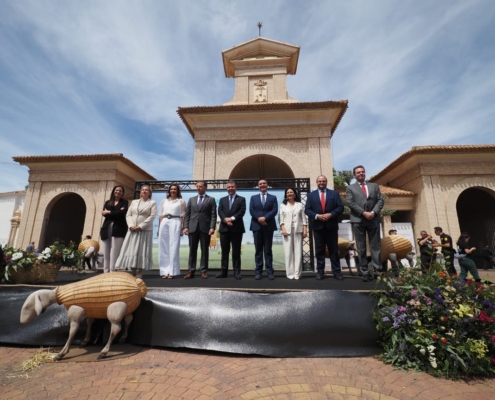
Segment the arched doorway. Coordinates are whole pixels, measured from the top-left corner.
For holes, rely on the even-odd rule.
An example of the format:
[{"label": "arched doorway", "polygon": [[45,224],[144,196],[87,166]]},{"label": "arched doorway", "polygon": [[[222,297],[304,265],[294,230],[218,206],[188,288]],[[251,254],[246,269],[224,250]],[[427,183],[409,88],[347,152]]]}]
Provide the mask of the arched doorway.
[{"label": "arched doorway", "polygon": [[495,192],[485,188],[474,187],[465,190],[460,194],[456,205],[460,228],[461,232],[468,232],[471,238],[470,243],[480,251],[483,246],[487,244],[491,247],[492,251],[495,249]]},{"label": "arched doorway", "polygon": [[235,166],[230,174],[229,179],[259,179],[264,178],[268,180],[273,179],[291,179],[295,178],[294,174],[288,164],[279,158],[274,156],[261,154],[263,155],[256,155],[245,158]]},{"label": "arched doorway", "polygon": [[67,245],[71,241],[79,243],[82,237],[86,213],[86,205],[83,199],[80,195],[73,193],[65,193],[53,199],[46,209],[45,214],[44,227],[42,231],[41,248],[48,246],[56,240],[64,241]]}]

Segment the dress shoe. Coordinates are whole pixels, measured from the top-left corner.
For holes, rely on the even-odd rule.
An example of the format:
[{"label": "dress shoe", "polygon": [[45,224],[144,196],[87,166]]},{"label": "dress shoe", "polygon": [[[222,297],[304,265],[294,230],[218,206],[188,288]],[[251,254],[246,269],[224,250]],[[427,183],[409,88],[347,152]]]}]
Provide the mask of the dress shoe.
[{"label": "dress shoe", "polygon": [[334,279],[338,280],[342,280],[344,279],[342,275],[343,274],[338,273],[333,275]]},{"label": "dress shoe", "polygon": [[261,280],[261,275],[255,275],[255,280]]},{"label": "dress shoe", "polygon": [[190,272],[184,276],[184,279],[189,279],[194,278],[194,273],[192,272]]},{"label": "dress shoe", "polygon": [[227,273],[220,273],[216,275],[215,278],[227,278]]},{"label": "dress shoe", "polygon": [[316,277],[317,280],[322,280],[324,279],[324,275],[322,274],[317,274]]},{"label": "dress shoe", "polygon": [[268,277],[269,280],[274,280],[275,278],[273,274],[269,274]]},{"label": "dress shoe", "polygon": [[204,279],[208,279],[208,276],[206,272],[201,272],[201,278]]},{"label": "dress shoe", "polygon": [[241,280],[242,278],[240,274],[236,274],[235,277],[236,280]]}]

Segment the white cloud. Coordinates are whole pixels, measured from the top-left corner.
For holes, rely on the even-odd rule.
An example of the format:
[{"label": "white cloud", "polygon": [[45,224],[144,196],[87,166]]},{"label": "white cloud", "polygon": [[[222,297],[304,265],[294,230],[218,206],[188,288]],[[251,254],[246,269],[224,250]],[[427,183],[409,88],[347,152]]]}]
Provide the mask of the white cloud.
[{"label": "white cloud", "polygon": [[25,168],[12,165],[12,155],[29,155],[121,152],[157,178],[174,178],[173,171],[181,171],[184,180],[192,176],[194,142],[176,113],[178,106],[219,105],[231,99],[234,91],[234,81],[224,77],[221,51],[256,37],[258,33],[257,21],[263,22],[262,36],[301,46],[298,74],[288,78],[288,94],[301,101],[349,100],[349,108],[332,140],[335,167],[346,170],[358,163],[366,163],[368,171],[375,173],[414,145],[493,142],[490,127],[494,125],[493,109],[495,84],[492,72],[495,68],[494,35],[495,14],[489,0],[420,2],[403,0],[398,8],[396,1],[259,1],[109,1],[55,2],[15,1],[0,3],[0,133],[5,144],[0,149],[0,171],[12,178],[0,183],[0,191],[14,190],[26,184]]}]

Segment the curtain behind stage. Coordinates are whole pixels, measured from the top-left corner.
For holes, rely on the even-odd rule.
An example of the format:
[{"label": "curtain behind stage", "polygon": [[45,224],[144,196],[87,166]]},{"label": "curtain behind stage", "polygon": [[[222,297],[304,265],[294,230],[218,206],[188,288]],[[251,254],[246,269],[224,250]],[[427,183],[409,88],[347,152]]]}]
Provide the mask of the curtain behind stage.
[{"label": "curtain behind stage", "polygon": [[[202,289],[180,290],[162,290],[150,289],[135,313],[129,332],[128,343],[150,346],[198,349],[243,354],[253,354],[276,357],[326,357],[363,356],[379,354],[381,349],[378,343],[379,337],[372,320],[372,310],[376,303],[369,293],[348,292],[335,290],[307,292],[259,293]],[[55,346],[64,345],[68,337],[69,321],[64,306],[52,305],[41,315],[28,324],[22,326],[19,321],[20,311],[26,298],[35,288],[24,286],[1,286],[0,291],[0,304],[2,311],[0,327],[0,343],[22,345]],[[83,339],[85,324],[82,324],[74,344]]]}]

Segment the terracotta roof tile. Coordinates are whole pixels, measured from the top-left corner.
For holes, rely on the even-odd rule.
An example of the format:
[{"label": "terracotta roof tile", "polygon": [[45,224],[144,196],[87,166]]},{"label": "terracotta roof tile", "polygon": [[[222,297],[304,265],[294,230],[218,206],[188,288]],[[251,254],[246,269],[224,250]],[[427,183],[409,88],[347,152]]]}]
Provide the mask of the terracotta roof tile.
[{"label": "terracotta roof tile", "polygon": [[[390,197],[414,197],[416,194],[413,192],[405,190],[394,188],[387,186],[379,185],[381,193]],[[345,198],[346,192],[346,187],[342,187],[340,186],[335,188],[339,193],[339,194],[344,196]]]},{"label": "terracotta roof tile", "polygon": [[370,181],[375,181],[382,176],[395,168],[406,160],[418,154],[435,154],[433,153],[449,154],[484,153],[495,152],[495,144],[485,144],[483,145],[446,145],[424,146],[415,146],[410,150],[404,153],[377,174],[370,178]]},{"label": "terracotta roof tile", "polygon": [[13,160],[21,164],[45,163],[50,162],[63,162],[100,161],[120,161],[137,170],[143,174],[148,176],[148,179],[156,179],[130,160],[124,157],[122,153],[112,153],[110,154],[95,154],[73,155],[56,155],[34,156],[13,156]]},{"label": "terracotta roof tile", "polygon": [[184,115],[187,114],[219,113],[232,112],[257,111],[299,110],[314,109],[324,109],[328,108],[333,109],[338,108],[342,109],[335,124],[332,128],[332,133],[335,131],[346,111],[348,107],[348,100],[342,100],[340,101],[308,102],[276,103],[250,104],[234,105],[208,106],[179,107],[177,111],[176,111],[191,135],[194,139],[194,134],[192,129],[185,120]]}]

